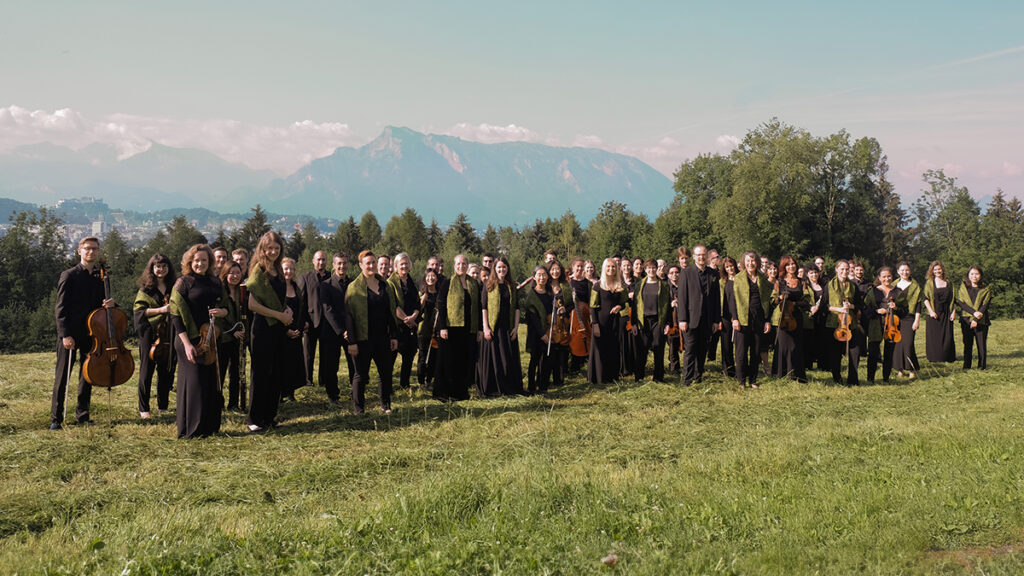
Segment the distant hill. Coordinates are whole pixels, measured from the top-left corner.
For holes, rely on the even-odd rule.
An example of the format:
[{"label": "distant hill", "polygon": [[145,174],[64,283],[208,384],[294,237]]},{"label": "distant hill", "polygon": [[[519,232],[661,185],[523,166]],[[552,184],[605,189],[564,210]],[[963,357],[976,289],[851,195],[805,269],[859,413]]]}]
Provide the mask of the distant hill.
[{"label": "distant hill", "polygon": [[[499,224],[530,223],[537,218],[556,216],[571,208],[585,223],[605,201],[616,200],[627,204],[632,210],[654,216],[672,200],[672,181],[646,164],[634,158],[597,149],[556,147],[522,142],[484,144],[441,135],[427,135],[405,128],[387,127],[379,137],[361,148],[340,147],[330,156],[316,160],[289,177],[276,181],[257,197],[268,209],[283,213],[301,212],[360,215],[369,209],[382,218],[412,206],[427,220],[433,217],[446,224],[462,211],[474,222]],[[223,208],[241,209],[236,203]]]},{"label": "distant hill", "polygon": [[148,150],[122,160],[113,145],[93,144],[78,150],[43,143],[19,147],[8,153],[0,155],[0,191],[16,199],[45,204],[69,197],[90,196],[101,198],[113,208],[145,211],[165,208],[205,206],[216,196],[226,196],[241,188],[248,187],[262,188],[271,182],[274,176],[271,171],[259,171],[237,164],[231,164],[212,154],[201,150],[172,148],[153,142]]}]

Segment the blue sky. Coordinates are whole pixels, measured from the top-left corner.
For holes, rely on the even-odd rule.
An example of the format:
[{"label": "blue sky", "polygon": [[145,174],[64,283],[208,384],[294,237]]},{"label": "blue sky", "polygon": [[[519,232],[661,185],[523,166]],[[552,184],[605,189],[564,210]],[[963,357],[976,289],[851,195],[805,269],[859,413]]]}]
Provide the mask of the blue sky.
[{"label": "blue sky", "polygon": [[25,2],[5,7],[0,29],[0,153],[20,144],[49,141],[78,148],[96,140],[117,144],[125,155],[144,149],[150,139],[170,145],[203,148],[232,161],[286,173],[340,145],[362,145],[390,124],[482,141],[527,140],[562,145],[589,145],[634,155],[668,174],[686,159],[703,152],[725,152],[750,129],[774,116],[822,136],[845,127],[854,137],[875,136],[889,156],[896,188],[908,200],[917,194],[924,169],[944,168],[981,197],[999,188],[1018,196],[1024,189],[1024,2],[718,2],[232,2]]}]

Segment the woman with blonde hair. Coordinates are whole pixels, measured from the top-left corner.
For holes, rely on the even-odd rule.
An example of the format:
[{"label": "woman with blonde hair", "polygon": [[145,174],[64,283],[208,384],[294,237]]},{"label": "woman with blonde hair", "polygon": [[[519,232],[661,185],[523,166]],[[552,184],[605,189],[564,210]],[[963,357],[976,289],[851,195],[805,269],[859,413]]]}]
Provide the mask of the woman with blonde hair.
[{"label": "woman with blonde hair", "polygon": [[588,365],[588,381],[592,383],[602,383],[614,381],[620,377],[620,338],[622,333],[619,327],[620,315],[627,301],[627,295],[623,287],[620,270],[613,258],[606,258],[601,266],[602,274],[591,295],[592,325],[592,341]]},{"label": "woman with blonde hair", "polygon": [[293,312],[286,304],[287,285],[284,276],[282,265],[284,241],[276,232],[269,231],[260,238],[249,267],[249,275],[246,285],[249,293],[248,306],[253,315],[251,331],[251,390],[247,424],[250,432],[259,432],[277,424],[275,420],[281,395],[281,384],[286,380],[281,353],[285,347],[286,331],[293,321]]}]

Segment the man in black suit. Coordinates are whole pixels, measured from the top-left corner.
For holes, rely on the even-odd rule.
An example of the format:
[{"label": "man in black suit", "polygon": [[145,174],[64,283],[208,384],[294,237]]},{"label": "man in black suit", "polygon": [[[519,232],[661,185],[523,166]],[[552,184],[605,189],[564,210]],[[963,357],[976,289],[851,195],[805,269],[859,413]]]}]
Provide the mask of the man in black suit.
[{"label": "man in black suit", "polygon": [[313,270],[302,275],[300,279],[300,288],[305,294],[309,324],[304,340],[304,355],[306,371],[306,385],[313,386],[313,366],[321,328],[322,312],[320,297],[320,284],[330,279],[330,273],[326,268],[326,254],[321,250],[317,250],[312,258]]},{"label": "man in black suit", "polygon": [[350,385],[354,374],[354,367],[352,359],[347,352],[347,312],[345,297],[349,281],[347,275],[348,255],[342,252],[333,254],[332,265],[334,273],[329,280],[319,284],[319,297],[321,313],[320,332],[320,352],[319,379],[333,405],[339,403],[338,370],[343,349],[347,363]]},{"label": "man in black suit", "polygon": [[708,345],[712,334],[720,329],[721,313],[719,281],[718,274],[707,263],[706,246],[698,245],[692,249],[692,257],[695,265],[688,266],[681,271],[677,289],[677,320],[685,342],[684,359],[683,384],[687,385],[700,379],[703,374]]},{"label": "man in black suit", "polygon": [[[91,312],[99,307],[114,308],[114,299],[104,299],[104,287],[98,270],[95,266],[99,255],[99,240],[94,237],[86,237],[78,244],[79,264],[63,272],[59,278],[55,312],[57,335],[57,358],[51,406],[51,419],[50,430],[60,430],[65,417],[65,403],[67,389],[77,350],[79,362],[83,364],[92,344],[88,328],[88,318]],[[78,423],[83,424],[90,422],[89,409],[91,394],[91,385],[86,381],[80,364],[78,391],[75,416]]]}]

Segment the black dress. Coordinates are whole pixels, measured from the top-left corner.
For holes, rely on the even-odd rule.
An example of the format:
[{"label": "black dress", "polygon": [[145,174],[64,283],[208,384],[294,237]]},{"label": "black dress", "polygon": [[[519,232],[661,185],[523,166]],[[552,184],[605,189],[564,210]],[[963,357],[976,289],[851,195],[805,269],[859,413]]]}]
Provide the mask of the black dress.
[{"label": "black dress", "polygon": [[485,291],[481,300],[481,308],[488,311],[488,315],[497,314],[495,328],[491,333],[491,340],[484,339],[481,344],[481,354],[479,360],[480,377],[478,383],[478,393],[484,397],[494,397],[504,395],[515,395],[523,393],[521,362],[518,339],[512,340],[509,326],[514,312],[511,308],[511,286],[505,283],[496,285],[499,292],[499,311],[488,310],[488,299]]},{"label": "black dress", "polygon": [[951,283],[947,282],[946,286],[941,288],[936,287],[934,291],[934,300],[931,304],[932,308],[937,314],[938,318],[926,317],[926,357],[929,362],[954,362],[956,358],[954,344],[954,322],[949,320],[949,315],[946,311],[951,309],[951,304],[954,297]]},{"label": "black dress", "polygon": [[[433,397],[441,401],[469,399],[469,385],[474,379],[476,348],[476,333],[471,332],[469,328],[472,314],[472,302],[469,290],[462,286],[458,276],[454,276],[450,280],[446,279],[442,284],[437,296],[438,312],[441,316],[437,327],[448,331],[448,339],[440,339],[437,377],[433,389]],[[464,326],[456,327],[448,326],[446,303],[449,290],[462,290]]]},{"label": "black dress", "polygon": [[600,336],[595,334],[592,340],[588,366],[588,381],[592,383],[604,383],[614,381],[620,377],[621,333],[619,326],[620,318],[618,311],[614,314],[610,313],[611,308],[621,304],[621,293],[604,290],[600,285],[595,285],[593,290],[597,292],[599,307],[596,311],[592,311],[592,325],[599,327]]},{"label": "black dress", "polygon": [[723,374],[728,378],[735,377],[736,370],[732,320],[732,314],[731,310],[735,310],[735,302],[734,279],[727,279],[723,286],[724,296],[722,306],[722,322],[721,337]]},{"label": "black dress", "polygon": [[[270,325],[266,317],[260,314],[253,314],[251,341],[251,366],[250,405],[246,423],[264,428],[276,425],[275,419],[278,411],[282,387],[287,378],[283,351],[286,343],[286,327],[279,322]],[[284,279],[279,275],[266,274],[270,285],[281,302],[286,302],[286,287]]]},{"label": "black dress", "polygon": [[787,303],[791,303],[796,326],[793,331],[788,331],[779,326],[776,333],[777,343],[775,349],[774,376],[779,378],[790,377],[802,382],[806,382],[806,374],[804,360],[802,335],[803,331],[804,313],[803,308],[806,303],[803,281],[799,280],[796,287],[790,287],[785,281],[779,280],[779,296],[786,295]]},{"label": "black dress", "polygon": [[417,379],[419,384],[426,387],[431,386],[436,376],[438,350],[431,347],[431,342],[435,337],[435,320],[437,316],[436,301],[438,292],[426,292],[427,297],[422,303],[421,321],[419,325],[417,337],[418,345],[417,368]]},{"label": "black dress", "polygon": [[814,301],[809,306],[817,305],[819,310],[812,316],[813,328],[804,329],[804,344],[805,370],[811,368],[817,363],[817,369],[821,371],[830,371],[829,354],[828,345],[833,337],[827,325],[829,311],[827,294],[825,294],[825,283],[819,282],[818,288],[811,287]]},{"label": "black dress", "polygon": [[[543,327],[543,320],[537,315],[535,310],[529,308],[526,319],[528,328],[526,346],[530,356],[527,379],[528,385],[528,393],[541,392],[546,392],[551,384],[551,377],[557,360],[554,349],[554,344],[550,348],[552,353],[548,354],[548,344],[541,338],[549,334]],[[527,290],[533,290],[536,298],[540,301],[545,317],[550,320],[554,303],[554,295],[547,291],[540,293],[536,292],[533,287],[528,287]]]},{"label": "black dress", "polygon": [[285,304],[293,312],[293,322],[286,330],[296,330],[300,332],[297,338],[291,338],[285,333],[283,341],[282,358],[283,365],[282,370],[284,378],[281,388],[281,398],[294,398],[294,391],[306,384],[305,358],[302,337],[302,331],[306,321],[306,307],[297,286],[294,286],[295,296],[285,298]]},{"label": "black dress", "polygon": [[[176,421],[179,438],[205,437],[217,433],[220,428],[223,400],[219,387],[216,363],[202,365],[188,360],[180,336],[175,336],[174,342],[178,360],[178,373]],[[187,275],[180,278],[175,288],[185,298],[194,326],[199,327],[210,321],[206,310],[216,307],[222,294],[220,282],[216,277]],[[176,335],[188,333],[180,316],[172,316]],[[194,347],[199,341],[198,337],[191,340]]]},{"label": "black dress", "polygon": [[[635,306],[635,282],[623,283],[623,289],[627,294],[627,306],[624,306],[624,310],[629,310],[629,315],[620,316],[619,328],[621,335],[618,342],[620,352],[619,363],[621,376],[625,377],[633,374],[635,359],[635,352],[638,336],[633,335],[626,327],[631,323],[627,321],[632,313],[632,307]],[[628,295],[633,292],[632,298]]]}]

